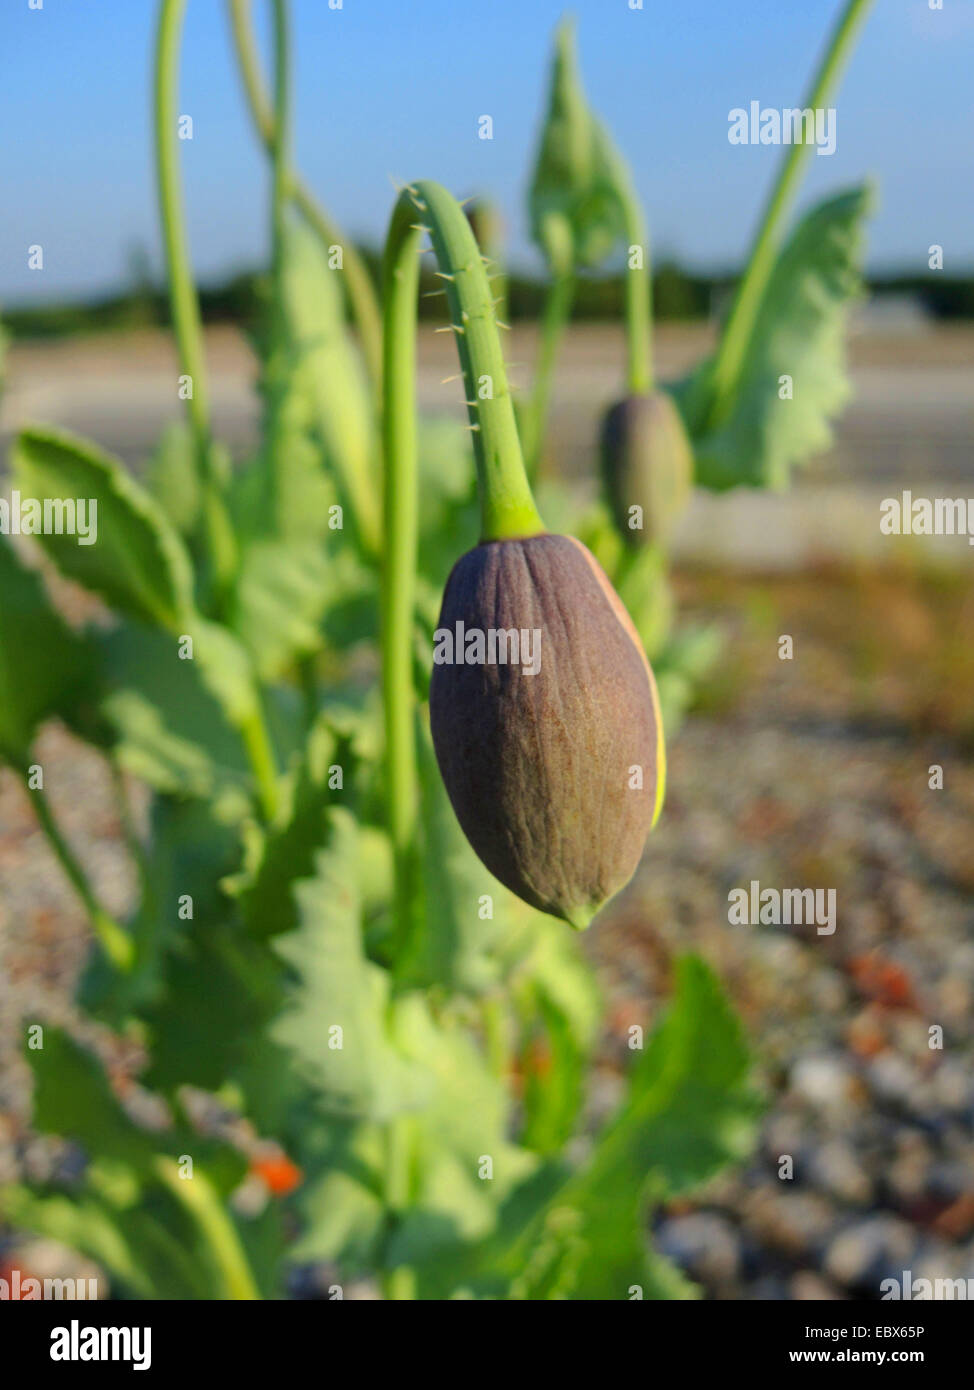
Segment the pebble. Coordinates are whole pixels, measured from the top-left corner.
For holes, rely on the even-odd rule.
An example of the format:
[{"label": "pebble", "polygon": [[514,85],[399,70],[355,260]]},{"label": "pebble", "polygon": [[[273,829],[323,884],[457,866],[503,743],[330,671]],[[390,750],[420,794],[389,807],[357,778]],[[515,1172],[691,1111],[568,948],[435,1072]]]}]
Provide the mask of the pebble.
[{"label": "pebble", "polygon": [[825,1253],[824,1270],[828,1276],[847,1288],[855,1290],[865,1297],[878,1297],[880,1281],[888,1277],[900,1277],[903,1269],[910,1267],[912,1256],[916,1248],[916,1235],[909,1223],[887,1213],[880,1212],[841,1230],[830,1243]]},{"label": "pebble", "polygon": [[836,1138],[829,1140],[813,1151],[809,1164],[809,1177],[814,1184],[843,1203],[864,1206],[871,1202],[874,1186],[873,1181],[862,1160],[850,1144],[842,1139]]},{"label": "pebble", "polygon": [[661,1252],[676,1263],[685,1273],[710,1287],[731,1284],[738,1276],[741,1254],[738,1233],[730,1221],[721,1215],[705,1212],[696,1212],[681,1216],[665,1219],[657,1229],[655,1239]]}]

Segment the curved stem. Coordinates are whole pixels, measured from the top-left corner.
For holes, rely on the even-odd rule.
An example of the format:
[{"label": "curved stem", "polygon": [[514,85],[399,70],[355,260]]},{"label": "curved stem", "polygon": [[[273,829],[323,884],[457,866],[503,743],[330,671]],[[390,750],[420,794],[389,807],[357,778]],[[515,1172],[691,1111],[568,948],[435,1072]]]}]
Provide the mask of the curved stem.
[{"label": "curved stem", "polygon": [[84,869],[60,830],[44,791],[36,787],[31,793],[36,814],[41,827],[52,849],[85,908],[95,935],[111,964],[121,971],[129,971],[134,961],[134,945],[128,932],[99,904]]},{"label": "curved stem", "polygon": [[161,1182],[191,1218],[203,1236],[222,1286],[222,1296],[228,1300],[247,1301],[260,1299],[260,1294],[239,1235],[218,1193],[206,1176],[196,1167],[192,1177],[181,1177],[177,1163],[167,1156],[158,1155],[154,1162],[156,1174]]},{"label": "curved stem", "polygon": [[158,194],[168,272],[171,312],[182,374],[190,378],[191,392],[186,401],[204,499],[203,513],[210,553],[219,586],[227,584],[234,565],[234,543],[212,462],[208,388],[200,311],[192,275],[180,180],[177,123],[180,40],[186,0],[161,0],[156,41],[154,106]]},{"label": "curved stem", "polygon": [[555,275],[548,288],[542,321],[537,364],[530,402],[523,420],[524,448],[529,474],[533,479],[538,476],[548,416],[554,369],[560,343],[569,318],[575,291],[575,278],[572,270],[566,270]]},{"label": "curved stem", "polygon": [[[345,239],[299,176],[293,170],[288,172],[287,183],[290,198],[326,248],[336,244],[341,245],[345,287],[374,389],[378,394],[382,368],[382,327],[377,297],[367,267],[351,241]],[[269,153],[273,150],[275,139],[275,118],[264,89],[250,21],[250,0],[228,0],[231,30],[246,97],[257,133]]]},{"label": "curved stem", "polygon": [[476,240],[460,206],[440,185],[425,181],[401,193],[391,219],[383,265],[384,315],[383,405],[382,426],[384,463],[383,508],[385,541],[382,576],[382,673],[385,719],[389,822],[394,854],[398,932],[408,932],[417,790],[414,712],[413,651],[418,522],[418,475],[415,384],[417,302],[420,240],[428,230],[446,290],[465,384],[477,465],[484,541],[536,534],[544,530],[528,485],[487,279]]},{"label": "curved stem", "polygon": [[[740,282],[720,340],[710,383],[712,393],[708,421],[711,425],[719,419],[726,404],[733,396],[763,295],[774,267],[778,224],[796,189],[799,174],[811,147],[803,142],[790,145],[780,164],[778,176],[767,203],[750,255],[746,271]],[[872,0],[847,0],[844,10],[833,31],[824,55],[803,106],[815,110],[823,106],[851,47],[858,25],[864,17]]]},{"label": "curved stem", "polygon": [[407,935],[411,898],[411,859],[417,800],[412,654],[418,533],[418,476],[415,393],[415,336],[421,231],[400,225],[395,214],[393,224],[399,231],[398,245],[393,245],[392,231],[385,264],[383,395],[383,527],[385,540],[381,581],[381,643],[389,824],[394,860],[396,924],[400,941]]},{"label": "curved stem", "polygon": [[[470,226],[459,205],[445,189],[431,181],[423,181],[401,194],[390,232],[392,242],[412,222],[419,222],[429,233],[446,294],[463,375],[479,485],[483,541],[529,536],[545,531],[526,476],[514,409],[483,259]],[[410,353],[415,354],[414,332],[409,343]],[[410,307],[415,325],[415,296]]]}]

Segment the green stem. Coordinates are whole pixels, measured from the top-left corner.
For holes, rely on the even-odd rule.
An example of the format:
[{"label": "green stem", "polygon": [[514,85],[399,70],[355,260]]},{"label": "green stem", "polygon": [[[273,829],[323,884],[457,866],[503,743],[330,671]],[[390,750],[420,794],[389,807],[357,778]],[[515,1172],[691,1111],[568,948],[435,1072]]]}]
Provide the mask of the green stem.
[{"label": "green stem", "polygon": [[628,244],[642,248],[643,264],[641,269],[634,269],[627,264],[625,304],[627,344],[627,388],[630,395],[646,395],[653,388],[652,347],[652,274],[648,231],[641,207],[634,191],[627,188],[623,203]]},{"label": "green stem", "polygon": [[[778,225],[797,187],[798,177],[812,146],[804,142],[790,145],[780,164],[777,179],[769,198],[753,245],[745,274],[740,282],[722,334],[710,380],[711,399],[707,424],[716,424],[733,397],[762,299],[775,263]],[[872,0],[848,0],[835,27],[803,107],[817,110],[825,105],[829,92],[849,54],[858,25],[863,19]]]},{"label": "green stem", "polygon": [[187,409],[204,500],[203,517],[209,551],[220,591],[228,585],[235,563],[234,543],[212,458],[208,388],[199,305],[192,276],[179,171],[177,116],[180,40],[186,0],[161,0],[156,42],[154,109],[158,193],[167,265],[172,319],[181,370],[191,380],[191,394],[187,399]]},{"label": "green stem", "polygon": [[114,754],[109,754],[107,760],[116,808],[125,844],[137,870],[143,893],[151,892],[151,879],[149,869],[149,862],[144,845],[138,834],[130,807],[125,782],[124,773]]},{"label": "green stem", "polygon": [[109,960],[118,970],[128,971],[134,963],[134,945],[128,932],[99,904],[85,871],[59,829],[46,795],[42,788],[31,789],[34,808],[43,832],[77,894],[84,906],[97,939]]},{"label": "green stem", "polygon": [[540,469],[542,448],[546,429],[555,364],[560,343],[569,318],[575,291],[575,276],[571,269],[556,274],[548,288],[542,320],[537,364],[530,403],[524,418],[524,449],[530,477],[536,478]]},{"label": "green stem", "polygon": [[421,231],[402,226],[398,247],[390,246],[386,264],[383,384],[383,531],[385,539],[381,579],[381,648],[389,824],[394,860],[396,932],[401,944],[406,940],[411,911],[411,867],[417,803],[417,773],[414,735],[413,640],[418,534],[418,476],[415,393],[415,329]]},{"label": "green stem", "polygon": [[[526,475],[517,425],[488,281],[482,257],[468,221],[457,202],[441,185],[425,180],[401,195],[392,227],[418,221],[428,229],[440,274],[443,279],[463,376],[478,475],[481,510],[481,541],[530,536],[544,531]],[[415,322],[415,296],[410,308]],[[414,332],[409,351],[415,352]]]},{"label": "green stem", "polygon": [[275,303],[280,306],[285,246],[285,215],[289,189],[288,149],[290,138],[289,91],[289,27],[285,0],[273,0],[274,42],[274,118],[270,145],[272,168],[272,270],[276,290]]},{"label": "green stem", "polygon": [[239,726],[241,735],[257,787],[261,810],[265,821],[269,824],[274,820],[277,810],[277,769],[273,750],[263,712],[258,704],[253,712],[241,720]]},{"label": "green stem", "polygon": [[381,595],[381,634],[389,822],[394,856],[397,929],[401,940],[408,932],[417,801],[413,661],[418,522],[418,477],[415,374],[420,240],[428,230],[446,291],[463,372],[477,464],[484,541],[539,534],[544,529],[528,485],[487,279],[474,235],[459,205],[439,184],[423,182],[402,192],[393,212],[384,255],[383,478],[384,547]]},{"label": "green stem", "polygon": [[[374,389],[377,395],[380,388],[382,360],[382,327],[377,297],[367,267],[352,242],[345,239],[337,226],[329,217],[299,176],[292,169],[287,176],[289,195],[302,216],[326,248],[341,244],[345,287]],[[250,0],[228,0],[229,15],[237,59],[251,116],[258,134],[269,153],[275,142],[275,118],[263,85],[250,19]]]},{"label": "green stem", "polygon": [[[399,1114],[388,1120],[385,1129],[385,1203],[388,1214],[390,1232],[394,1231],[398,1220],[410,1204],[410,1178],[413,1131],[412,1118],[407,1114]],[[383,1278],[383,1292],[387,1300],[398,1301],[413,1300],[416,1296],[416,1279],[414,1270],[405,1264],[388,1269]]]},{"label": "green stem", "polygon": [[221,1295],[224,1299],[238,1301],[258,1300],[261,1296],[238,1233],[217,1192],[208,1178],[196,1167],[192,1177],[181,1177],[176,1160],[160,1155],[155,1158],[154,1165],[158,1178],[191,1218],[203,1236],[221,1285]]}]

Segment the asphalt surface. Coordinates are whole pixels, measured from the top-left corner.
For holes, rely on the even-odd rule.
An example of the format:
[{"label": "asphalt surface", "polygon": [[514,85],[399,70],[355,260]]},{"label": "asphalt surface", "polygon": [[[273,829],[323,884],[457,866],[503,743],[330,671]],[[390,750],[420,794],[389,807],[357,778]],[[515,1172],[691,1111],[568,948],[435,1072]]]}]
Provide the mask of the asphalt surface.
[{"label": "asphalt surface", "polygon": [[[677,556],[694,562],[791,568],[832,556],[883,556],[892,544],[879,530],[879,502],[908,488],[928,496],[974,496],[974,330],[913,327],[902,331],[853,335],[850,346],[853,398],[837,424],[834,448],[809,464],[785,496],[741,491],[720,498],[698,493],[677,538]],[[182,408],[176,393],[177,366],[167,334],[147,332],[126,336],[14,347],[0,417],[0,447],[4,452],[13,432],[27,421],[56,423],[97,441],[137,469],[168,421],[178,419]],[[622,369],[622,334],[610,326],[574,328],[562,352],[552,402],[549,462],[566,476],[591,480],[600,411],[619,394]],[[259,426],[259,402],[254,390],[255,364],[243,339],[231,330],[218,329],[208,335],[212,419],[216,434],[240,458],[254,446]],[[461,384],[442,380],[456,372],[452,341],[423,324],[419,340],[419,394],[423,409],[463,412]],[[656,334],[660,378],[676,377],[708,349],[707,328],[665,326]],[[515,328],[507,342],[513,385],[528,388],[535,342],[531,328]],[[967,563],[970,551],[963,537],[917,541],[948,563]]]}]

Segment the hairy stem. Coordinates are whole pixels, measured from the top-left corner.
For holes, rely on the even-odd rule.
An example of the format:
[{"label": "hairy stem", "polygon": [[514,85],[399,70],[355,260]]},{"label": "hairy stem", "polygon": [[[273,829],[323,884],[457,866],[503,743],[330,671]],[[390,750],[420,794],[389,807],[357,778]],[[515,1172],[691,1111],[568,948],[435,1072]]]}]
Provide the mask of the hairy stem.
[{"label": "hairy stem", "polygon": [[190,379],[191,391],[186,401],[203,497],[203,521],[207,546],[219,592],[228,584],[235,564],[235,544],[213,464],[208,391],[201,319],[190,260],[179,171],[177,116],[180,40],[186,0],[161,0],[156,40],[154,109],[158,194],[168,272],[171,312],[182,374]]},{"label": "hairy stem", "polygon": [[[740,282],[719,343],[710,384],[712,394],[706,424],[713,425],[719,421],[734,393],[761,302],[775,263],[779,224],[796,190],[800,172],[811,147],[805,142],[791,144],[782,158],[777,178],[763,213],[744,275]],[[849,55],[858,26],[865,16],[872,0],[848,0],[836,25],[803,106],[815,110],[823,106],[844,62]]]},{"label": "hairy stem", "polygon": [[425,181],[402,192],[393,213],[384,256],[383,485],[384,547],[381,596],[382,662],[389,823],[394,855],[397,929],[401,940],[409,931],[417,799],[413,657],[418,521],[418,475],[415,385],[416,333],[420,241],[429,232],[446,291],[465,383],[477,465],[484,541],[536,534],[544,530],[528,484],[487,279],[474,235],[458,203],[439,185]]},{"label": "hairy stem", "polygon": [[[326,247],[341,245],[345,288],[373,386],[378,395],[382,364],[382,334],[381,319],[376,293],[364,262],[351,241],[346,240],[296,172],[288,170],[287,187],[289,196],[305,220]],[[275,117],[264,88],[250,21],[250,0],[228,0],[229,15],[238,64],[251,116],[260,139],[270,153],[275,145]]]},{"label": "hairy stem", "polygon": [[61,832],[45,793],[40,787],[30,791],[39,823],[54,853],[84,906],[95,935],[111,964],[121,971],[128,971],[134,963],[134,945],[128,932],[99,904],[84,869]]}]

